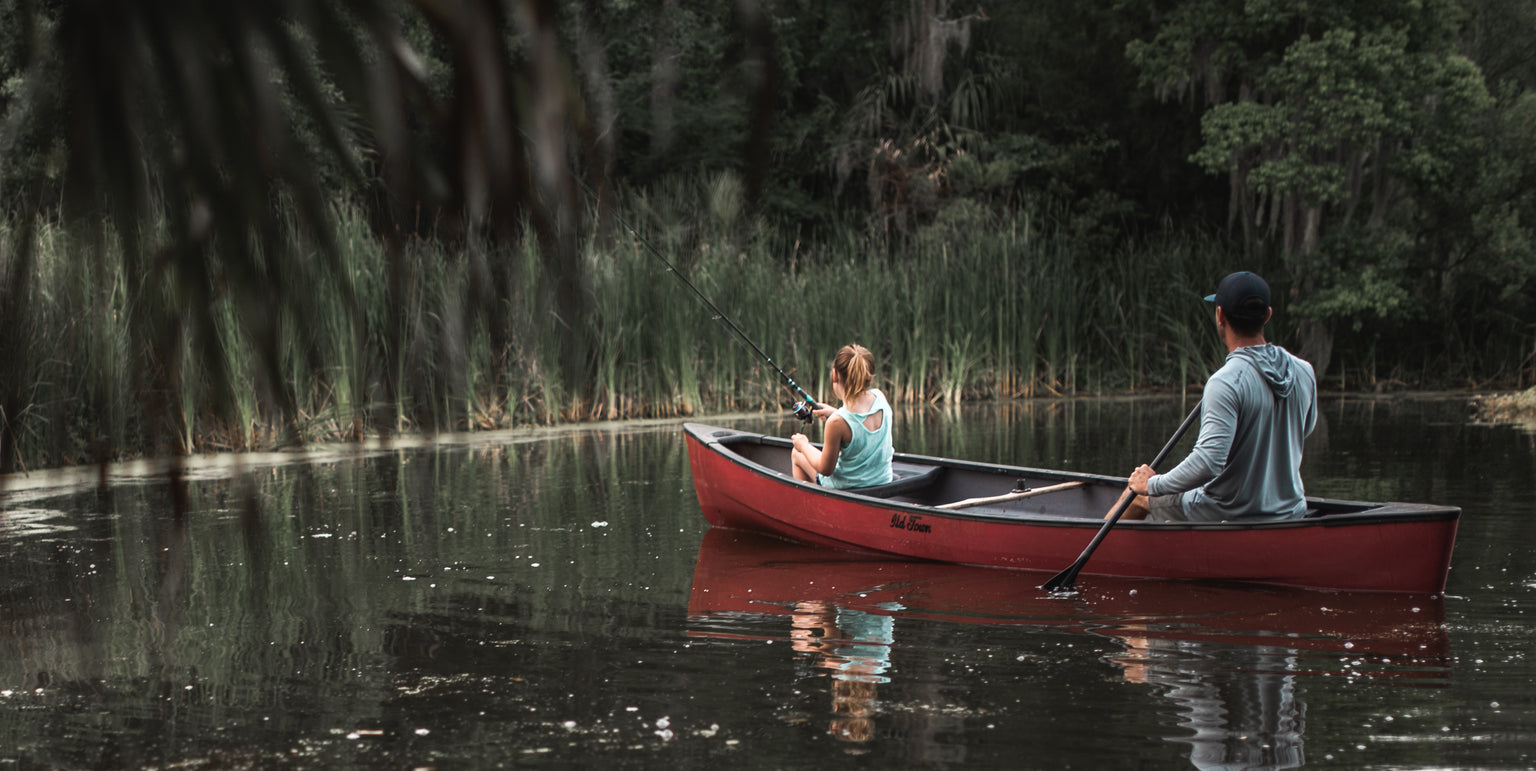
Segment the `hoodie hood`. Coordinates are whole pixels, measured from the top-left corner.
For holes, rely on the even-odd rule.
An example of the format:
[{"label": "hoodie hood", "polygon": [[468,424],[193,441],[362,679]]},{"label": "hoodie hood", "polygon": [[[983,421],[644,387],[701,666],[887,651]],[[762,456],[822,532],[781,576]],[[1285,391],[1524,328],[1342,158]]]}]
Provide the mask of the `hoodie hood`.
[{"label": "hoodie hood", "polygon": [[1252,364],[1272,390],[1279,397],[1284,398],[1289,396],[1295,383],[1292,357],[1283,349],[1273,343],[1239,348],[1228,354],[1228,360],[1242,359]]}]

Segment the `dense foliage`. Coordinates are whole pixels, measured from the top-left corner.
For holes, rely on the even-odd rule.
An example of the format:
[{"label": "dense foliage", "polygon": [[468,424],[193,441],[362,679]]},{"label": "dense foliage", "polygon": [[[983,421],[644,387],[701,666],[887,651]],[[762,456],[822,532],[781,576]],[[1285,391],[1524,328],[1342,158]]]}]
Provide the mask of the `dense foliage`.
[{"label": "dense foliage", "polygon": [[1214,355],[1199,294],[1230,268],[1260,270],[1279,291],[1275,337],[1312,359],[1332,386],[1529,385],[1536,355],[1536,60],[1529,56],[1536,9],[1520,0],[1343,0],[1331,3],[1200,0],[998,3],[631,0],[272,1],[0,0],[0,361],[0,466],[387,430],[684,411],[774,402],[773,379],[650,260],[630,225],[701,281],[779,359],[817,373],[827,350],[855,335],[873,346],[908,400],[1176,387],[1200,382]]}]

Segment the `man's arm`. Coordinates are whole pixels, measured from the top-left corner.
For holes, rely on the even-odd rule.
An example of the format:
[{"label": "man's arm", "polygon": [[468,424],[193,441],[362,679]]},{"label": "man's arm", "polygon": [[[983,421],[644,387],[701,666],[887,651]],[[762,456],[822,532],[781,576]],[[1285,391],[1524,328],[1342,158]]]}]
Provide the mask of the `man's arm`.
[{"label": "man's arm", "polygon": [[1236,429],[1238,396],[1232,385],[1221,378],[1214,376],[1208,382],[1202,400],[1201,428],[1195,446],[1183,461],[1166,473],[1155,475],[1146,481],[1146,489],[1150,495],[1162,495],[1180,493],[1196,488],[1215,478],[1225,466]]}]

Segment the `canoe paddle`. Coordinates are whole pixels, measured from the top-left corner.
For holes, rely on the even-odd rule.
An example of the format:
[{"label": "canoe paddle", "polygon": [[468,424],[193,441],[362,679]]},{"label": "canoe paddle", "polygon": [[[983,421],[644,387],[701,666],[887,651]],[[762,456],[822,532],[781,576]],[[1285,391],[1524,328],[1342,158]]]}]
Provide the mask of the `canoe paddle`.
[{"label": "canoe paddle", "polygon": [[[1039,588],[1055,593],[1064,593],[1073,591],[1076,576],[1112,527],[1116,524],[1135,497],[1128,486],[1098,532],[1073,564],[1053,577]],[[1155,469],[1160,466],[1168,454],[1199,416],[1201,406],[1197,404],[1149,465]]]}]

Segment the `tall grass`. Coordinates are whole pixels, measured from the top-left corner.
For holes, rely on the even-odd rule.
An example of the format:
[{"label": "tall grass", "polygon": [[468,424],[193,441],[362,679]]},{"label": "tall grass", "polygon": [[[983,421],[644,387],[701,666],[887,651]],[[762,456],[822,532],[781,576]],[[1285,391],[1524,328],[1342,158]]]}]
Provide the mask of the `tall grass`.
[{"label": "tall grass", "polygon": [[[26,411],[13,417],[26,466],[75,463],[140,452],[238,449],[395,431],[483,429],[519,424],[781,408],[793,399],[777,373],[670,273],[645,242],[658,249],[791,377],[824,402],[833,399],[826,367],[837,347],[856,340],[876,352],[878,382],[897,402],[922,403],[1180,387],[1201,380],[1217,360],[1208,314],[1198,296],[1224,269],[1220,242],[1176,236],[1108,247],[1077,238],[1052,211],[987,212],[974,207],[945,212],[896,255],[877,247],[856,224],[808,240],[800,230],[764,221],[749,212],[739,180],[723,173],[620,194],[616,218],[590,223],[582,256],[591,313],[584,319],[555,318],[536,244],[451,244],[421,239],[388,246],[373,235],[362,212],[340,205],[333,214],[347,285],[315,280],[304,298],[269,309],[242,307],[215,291],[217,339],[208,346],[183,334],[162,338],[129,321],[137,314],[159,314],[173,332],[186,324],[161,305],[176,277],[149,275],[141,287],[127,285],[120,242],[99,249],[86,237],[50,223],[36,228],[38,258],[27,308],[28,344],[19,360],[6,362],[6,377],[28,393]],[[579,324],[593,351],[588,382],[564,382],[553,331],[557,324]],[[251,319],[273,324],[281,379],[266,383]],[[512,286],[494,314],[468,299],[483,294],[495,269],[508,269]],[[174,390],[174,415],[156,414],[150,390]],[[175,447],[156,444],[158,421],[174,423]],[[221,377],[237,386],[221,395]]]}]

